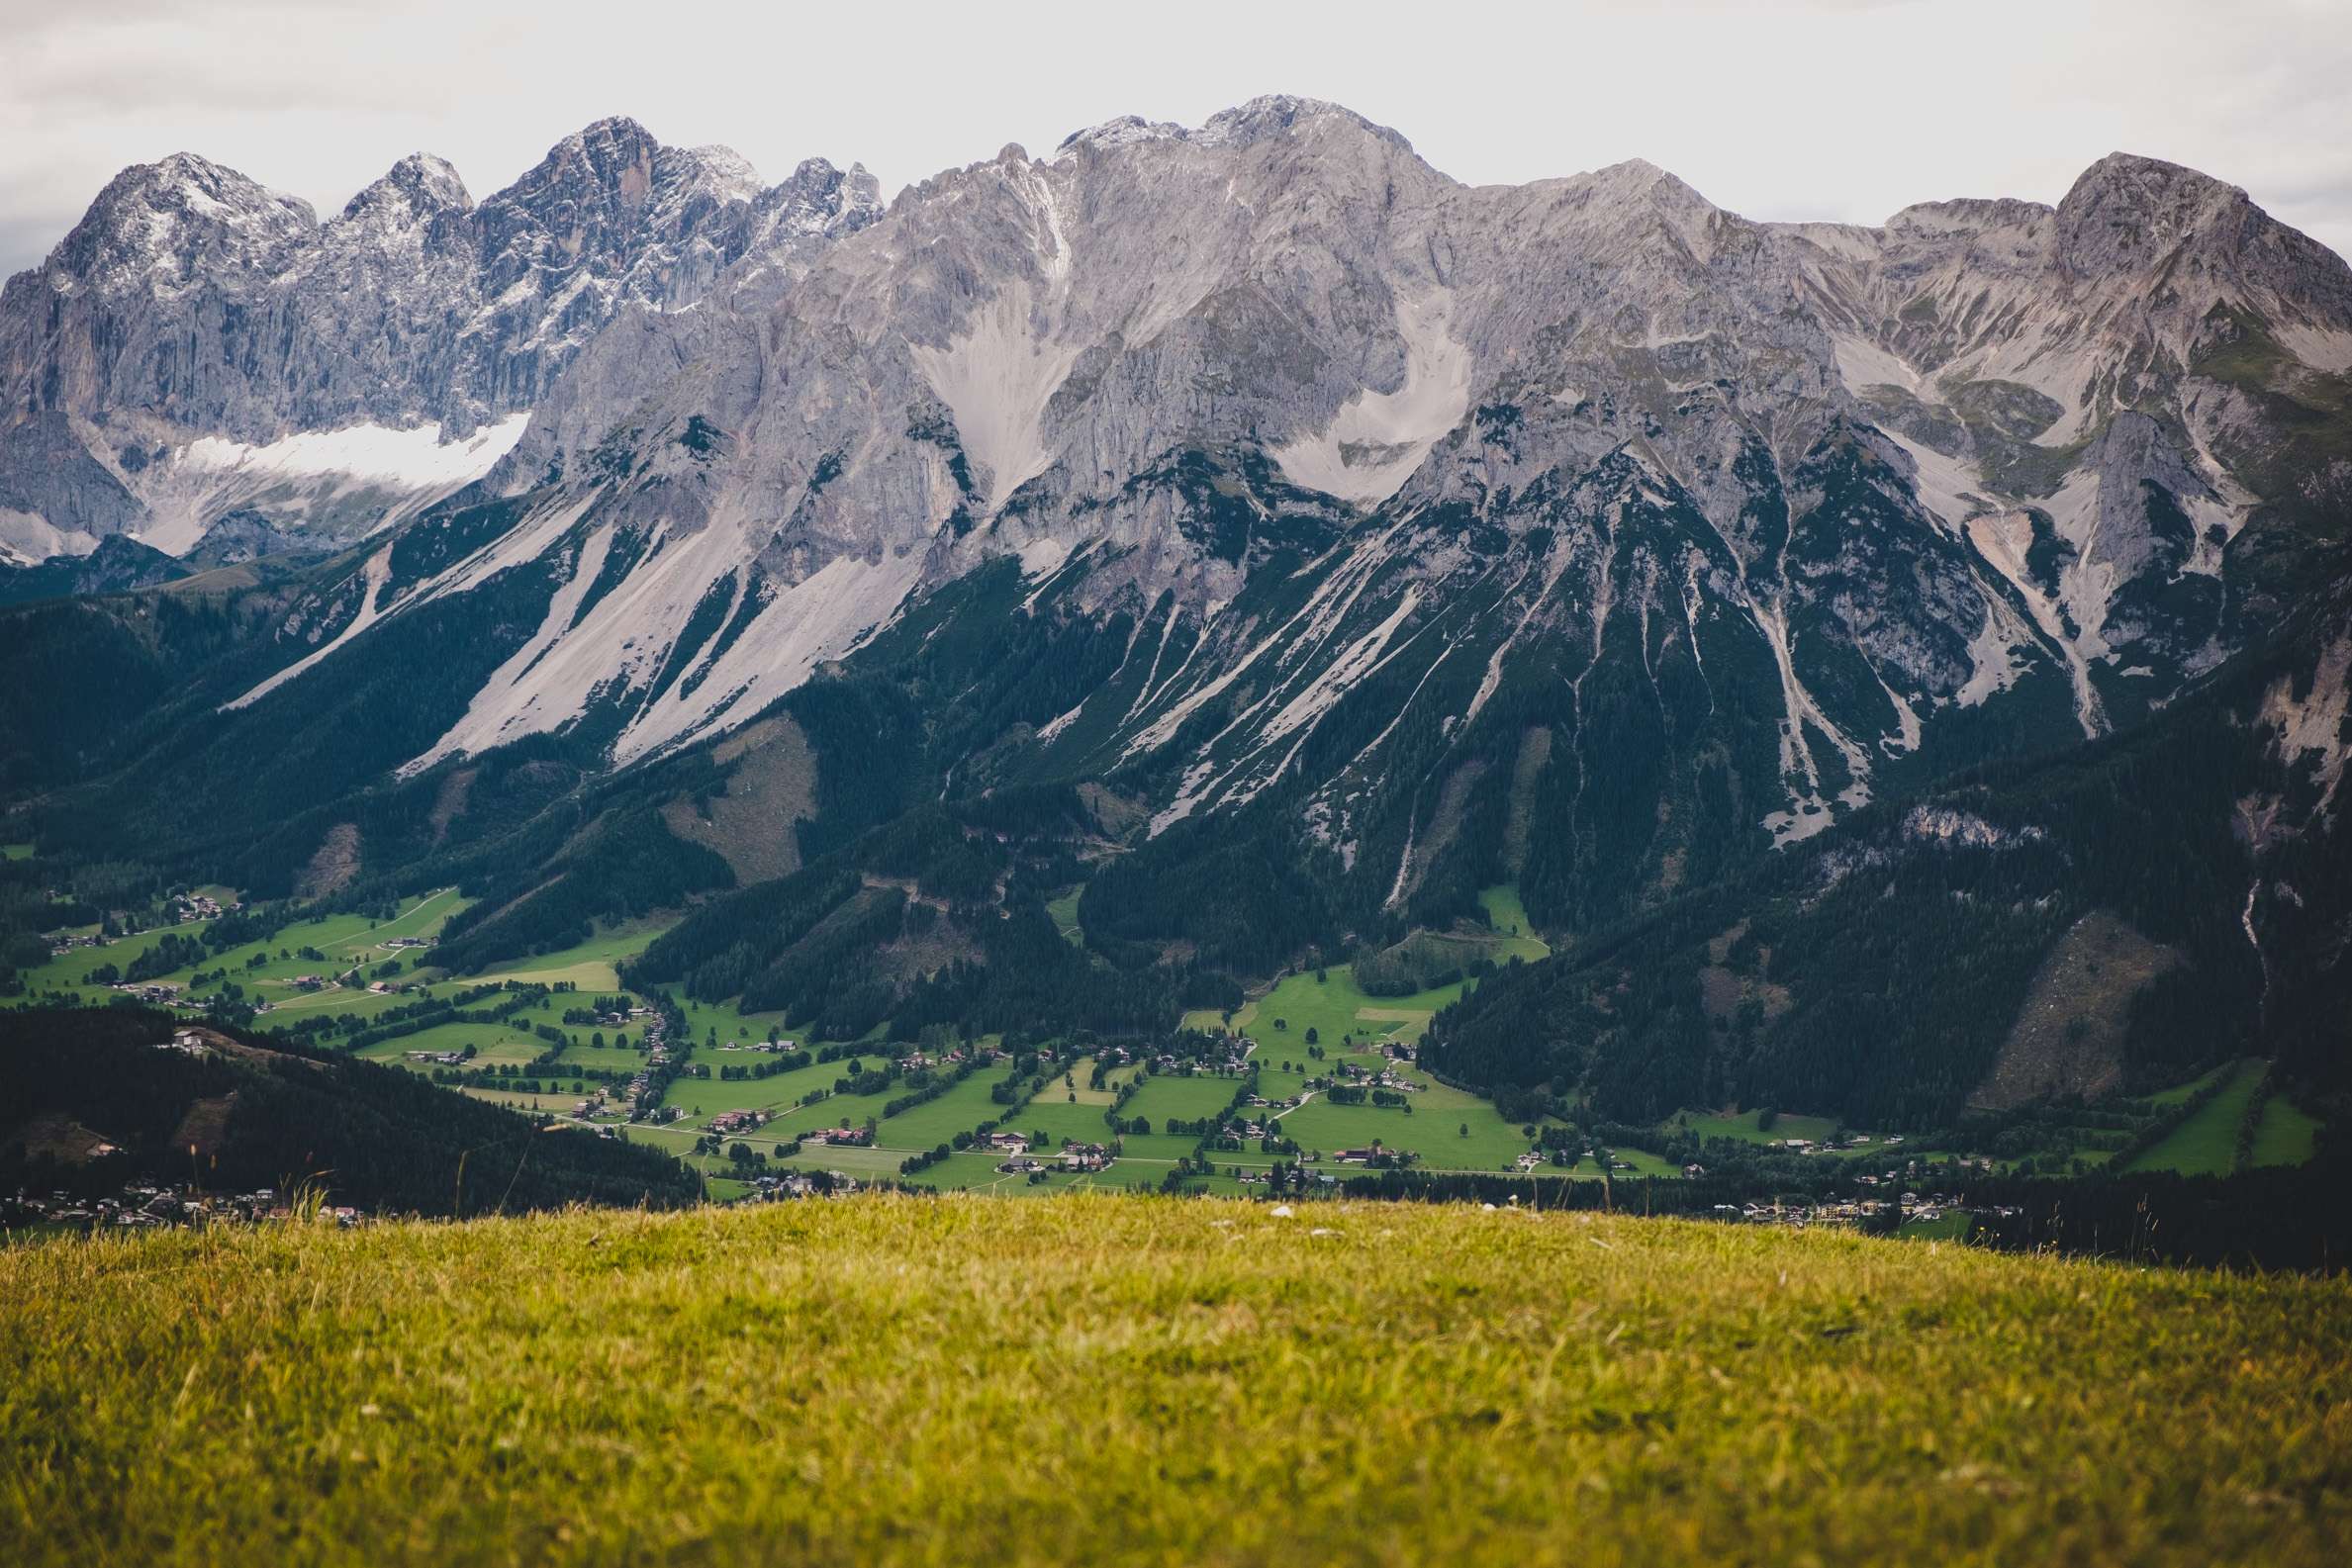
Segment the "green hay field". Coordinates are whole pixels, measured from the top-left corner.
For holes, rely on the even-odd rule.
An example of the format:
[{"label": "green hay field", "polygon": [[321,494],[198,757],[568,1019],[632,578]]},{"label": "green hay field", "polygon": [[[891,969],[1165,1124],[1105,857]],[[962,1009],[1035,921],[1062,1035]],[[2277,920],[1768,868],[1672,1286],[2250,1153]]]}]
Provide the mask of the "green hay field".
[{"label": "green hay field", "polygon": [[2190,1175],[2229,1173],[2234,1164],[2238,1132],[2265,1071],[2262,1062],[2249,1061],[2233,1064],[2227,1085],[2128,1166],[2133,1170],[2171,1170]]}]

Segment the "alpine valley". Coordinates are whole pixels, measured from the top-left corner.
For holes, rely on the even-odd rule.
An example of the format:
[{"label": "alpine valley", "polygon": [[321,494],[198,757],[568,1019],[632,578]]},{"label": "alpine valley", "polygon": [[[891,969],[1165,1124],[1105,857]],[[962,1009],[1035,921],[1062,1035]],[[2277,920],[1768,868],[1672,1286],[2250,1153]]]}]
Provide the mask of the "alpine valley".
[{"label": "alpine valley", "polygon": [[[828,1092],[757,1109],[783,1135],[948,1105],[936,1058],[986,1040],[1006,1071],[1146,1119],[1111,1062],[1255,1066],[1257,1102],[1362,1116],[1328,1133],[1434,1170],[1586,1153],[1623,1175],[1713,1163],[1701,1126],[1763,1142],[1777,1112],[1985,1157],[1984,1173],[2124,1168],[2192,1113],[2229,1116],[2218,1171],[2337,1157],[2352,1103],[2352,268],[2214,177],[2119,152],[2088,167],[2055,207],[1998,198],[1923,202],[1874,227],[1749,222],[1641,161],[1518,187],[1465,187],[1343,107],[1268,96],[1189,128],[1125,118],[882,195],[866,172],[811,159],[773,186],[724,148],[672,148],[624,118],[567,137],[515,185],[477,203],[443,160],[408,157],[332,218],[188,153],[122,172],[47,259],[0,295],[0,838],[4,983],[27,1000],[106,1000],[73,929],[141,944],[162,1000],[224,1028],[413,1059],[377,1015],[531,993],[539,1071],[448,1078],[547,1112],[584,1045],[515,976],[613,992],[668,1022],[672,1059],[645,1111],[722,1104],[721,1035],[791,1037]],[[337,1003],[302,1010],[272,976],[311,922],[399,920],[438,898],[428,958],[371,992],[378,955],[314,943]],[[1178,1179],[1321,1154],[1320,1137],[1222,1139],[1223,1091],[1126,1139]],[[156,941],[160,909],[203,888],[239,907]]]}]

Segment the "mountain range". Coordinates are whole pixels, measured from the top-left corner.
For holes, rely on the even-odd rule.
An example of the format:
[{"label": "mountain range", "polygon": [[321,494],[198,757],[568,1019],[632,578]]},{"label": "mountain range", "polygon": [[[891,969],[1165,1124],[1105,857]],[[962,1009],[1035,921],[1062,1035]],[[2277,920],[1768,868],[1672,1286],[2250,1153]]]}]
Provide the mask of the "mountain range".
[{"label": "mountain range", "polygon": [[[409,157],[331,219],[191,154],[125,171],[48,260],[0,294],[0,543],[12,552],[0,788],[45,853],[138,861],[277,895],[355,897],[460,879],[478,899],[444,944],[475,963],[557,944],[595,920],[693,906],[644,976],[787,1006],[849,1038],[883,1020],[1156,1029],[1283,969],[1482,924],[1480,890],[1509,883],[1561,956],[1498,975],[1432,1031],[1431,1060],[1468,1082],[1589,1098],[1617,1115],[1787,1098],[1899,1122],[2129,1082],[2247,1053],[2340,1092],[2352,885],[2338,830],[2352,648],[2352,268],[2218,179],[2124,153],[2092,164],[2056,206],[1975,198],[1910,206],[1879,227],[1749,222],[1641,161],[1518,187],[1465,187],[1343,107],[1270,96],[1188,128],[1127,118],[935,176],[883,203],[871,177],[812,159],[773,187],[723,148],[668,148],[628,120],[600,121],[479,205],[444,161]],[[1082,949],[1055,935],[1044,901],[1079,884]]]},{"label": "mountain range", "polygon": [[517,439],[530,412],[590,338],[626,310],[688,310],[743,255],[785,267],[799,248],[862,227],[880,212],[872,177],[812,159],[774,187],[726,148],[667,148],[633,122],[614,118],[568,137],[515,184],[477,205],[447,161],[420,153],[403,159],[324,224],[307,205],[191,153],[124,170],[41,268],[12,278],[0,302],[0,385],[6,385],[6,451],[0,454],[0,546],[22,554],[84,554],[105,536],[126,533],[179,556],[235,517],[276,529],[272,544],[324,546],[387,526],[481,476]]}]

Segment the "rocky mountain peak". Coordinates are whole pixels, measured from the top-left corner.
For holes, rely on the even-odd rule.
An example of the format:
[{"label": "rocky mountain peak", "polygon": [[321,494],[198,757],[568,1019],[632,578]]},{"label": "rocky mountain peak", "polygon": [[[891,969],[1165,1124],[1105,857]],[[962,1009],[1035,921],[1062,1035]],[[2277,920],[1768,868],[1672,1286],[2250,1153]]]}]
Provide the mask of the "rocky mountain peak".
[{"label": "rocky mountain peak", "polygon": [[1321,124],[1340,123],[1366,132],[1409,152],[1412,144],[1398,132],[1376,124],[1336,103],[1288,94],[1263,95],[1212,116],[1190,138],[1204,145],[1245,146],[1267,138]]},{"label": "rocky mountain peak", "polygon": [[2227,249],[2241,244],[2255,226],[2269,222],[2243,191],[2185,166],[2117,151],[2098,161],[2081,175],[2057,207],[2058,236],[2064,258],[2079,272],[2139,271],[2157,263],[2192,236],[2205,248]]},{"label": "rocky mountain peak", "polygon": [[138,287],[145,279],[162,286],[193,281],[200,272],[215,275],[273,269],[290,250],[315,236],[319,223],[308,203],[269,189],[235,170],[192,153],[178,152],[154,163],[129,166],[111,181],[48,262],[50,274],[110,291]]},{"label": "rocky mountain peak", "polygon": [[1215,114],[1197,129],[1167,122],[1151,122],[1134,115],[1121,116],[1070,134],[1055,149],[1055,159],[1088,151],[1105,152],[1151,143],[1176,141],[1207,148],[1242,148],[1317,127],[1366,134],[1409,154],[1412,144],[1397,132],[1375,124],[1339,104],[1293,95],[1265,95]]},{"label": "rocky mountain peak", "polygon": [[2341,337],[2352,330],[2352,270],[2335,252],[2270,217],[2244,190],[2186,166],[2117,151],[2086,169],[2055,210],[2055,246],[2057,267],[2073,279],[2140,287],[2188,318],[2201,319],[2215,305],[2249,309],[2280,326],[2310,326],[2338,340],[2305,344],[2326,363],[2352,358],[2352,344]]},{"label": "rocky mountain peak", "polygon": [[772,190],[740,155],[722,147],[665,147],[635,120],[613,116],[564,138],[523,177],[476,206],[453,166],[425,152],[404,157],[322,226],[309,206],[192,152],[123,170],[40,270],[13,280],[0,301],[0,408],[44,425],[0,432],[0,529],[36,555],[91,549],[100,536],[128,530],[170,552],[187,550],[231,512],[254,510],[321,539],[379,525],[468,481],[497,461],[575,354],[623,312],[675,313],[702,301],[739,260],[792,254],[870,222],[882,205],[871,176],[813,159]]},{"label": "rocky mountain peak", "polygon": [[502,195],[521,205],[587,198],[592,191],[602,193],[603,199],[628,208],[655,201],[658,186],[690,185],[722,200],[748,200],[763,187],[756,169],[735,150],[716,144],[689,147],[667,146],[638,121],[624,115],[602,119],[555,142],[542,160]]},{"label": "rocky mountain peak", "polygon": [[750,161],[729,147],[716,143],[679,150],[675,155],[682,166],[693,168],[701,178],[729,195],[746,200],[756,197],[765,187],[759,172]]},{"label": "rocky mountain peak", "polygon": [[1126,115],[1072,133],[1056,148],[1057,155],[1087,149],[1107,150],[1146,142],[1186,139],[1190,134],[1185,127],[1169,122],[1153,123],[1134,115]]},{"label": "rocky mountain peak", "polygon": [[640,154],[648,157],[661,150],[661,143],[646,127],[628,115],[614,115],[599,119],[556,141],[541,164],[561,164],[585,158],[598,163],[634,161]]},{"label": "rocky mountain peak", "polygon": [[[532,323],[523,337],[533,351],[551,347],[567,353],[585,340],[625,302],[669,310],[701,296],[747,243],[749,209],[761,190],[755,170],[727,148],[667,148],[633,119],[614,117],[597,122],[557,142],[539,164],[476,210],[480,248],[502,334]],[[517,286],[536,278],[537,285],[517,295]]]},{"label": "rocky mountain peak", "polygon": [[1604,167],[1582,178],[1597,198],[1604,201],[1642,207],[1682,218],[1701,218],[1715,216],[1722,211],[1681,178],[1645,159],[1635,158]]},{"label": "rocky mountain peak", "polygon": [[339,216],[345,222],[357,220],[367,215],[385,214],[406,222],[428,221],[441,213],[470,211],[474,204],[460,174],[445,158],[418,151],[401,159],[383,176],[352,197]]},{"label": "rocky mountain peak", "polygon": [[879,218],[885,209],[878,180],[858,162],[843,170],[822,157],[803,160],[784,181],[757,194],[753,200],[753,231],[747,253],[756,254],[781,244],[816,235],[853,231]]}]

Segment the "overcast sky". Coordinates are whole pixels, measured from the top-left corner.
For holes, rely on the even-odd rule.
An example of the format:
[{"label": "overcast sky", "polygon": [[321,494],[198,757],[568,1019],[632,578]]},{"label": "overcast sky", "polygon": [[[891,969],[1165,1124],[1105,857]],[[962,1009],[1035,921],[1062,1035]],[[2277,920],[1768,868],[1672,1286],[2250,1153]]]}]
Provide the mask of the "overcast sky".
[{"label": "overcast sky", "polygon": [[1469,183],[1520,182],[1642,156],[1675,171],[1716,203],[1755,218],[1877,221],[1911,201],[1996,194],[2056,201],[2083,167],[2116,148],[2179,160],[2244,187],[2270,212],[2352,255],[2352,0],[1815,0],[1811,3],[1374,3],[973,0],[951,5],[630,0],[578,0],[535,7],[466,0],[0,0],[0,272],[36,263],[121,166],[192,149],[331,212],[403,154],[422,148],[450,157],[478,198],[512,181],[561,136],[603,115],[627,113],[670,142],[731,144],[775,180],[807,154],[867,163],[887,191],[1017,141],[1042,154],[1072,131],[1126,112],[1190,124],[1257,94],[1278,90],[1334,99],[1405,134],[1434,165]]}]

